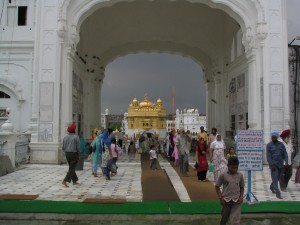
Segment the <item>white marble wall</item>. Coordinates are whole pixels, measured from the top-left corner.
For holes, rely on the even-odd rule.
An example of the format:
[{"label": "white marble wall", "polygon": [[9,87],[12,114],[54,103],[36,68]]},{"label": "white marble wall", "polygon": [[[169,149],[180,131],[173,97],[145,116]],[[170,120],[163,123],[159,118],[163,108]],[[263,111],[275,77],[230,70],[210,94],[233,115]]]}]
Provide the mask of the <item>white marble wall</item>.
[{"label": "white marble wall", "polygon": [[[32,162],[58,163],[61,159],[60,143],[66,131],[66,127],[72,120],[73,91],[72,86],[72,75],[74,71],[80,78],[89,77],[83,81],[82,108],[85,135],[92,129],[99,126],[100,106],[95,108],[100,102],[100,94],[104,73],[97,81],[98,76],[85,73],[84,66],[74,66],[80,63],[76,55],[76,46],[79,40],[80,25],[88,13],[92,13],[98,3],[104,4],[102,0],[89,1],[71,0],[45,0],[41,1],[25,0],[21,3],[28,5],[28,24],[24,26],[11,28],[5,24],[5,20],[1,20],[0,51],[0,85],[13,96],[10,102],[0,101],[0,107],[7,107],[7,103],[12,109],[12,118],[16,131],[26,131],[27,126],[31,136]],[[231,55],[230,47],[224,45],[224,54],[214,56],[204,69],[207,91],[207,130],[217,126],[222,132],[230,129],[230,112],[244,113],[248,112],[250,129],[264,129],[265,135],[265,142],[269,141],[269,134],[271,130],[281,130],[288,127],[289,117],[287,46],[285,8],[286,0],[238,0],[232,1],[222,0],[217,3],[213,0],[206,1],[200,0],[195,2],[202,3],[226,12],[240,24],[240,29],[236,36],[236,57],[234,61],[227,62]],[[229,84],[233,78],[237,77],[245,73],[245,88],[241,88],[239,93],[234,96],[229,95]],[[8,1],[4,1],[4,7],[7,7]],[[3,9],[3,19],[7,12]],[[232,105],[231,98],[237,103]]]}]

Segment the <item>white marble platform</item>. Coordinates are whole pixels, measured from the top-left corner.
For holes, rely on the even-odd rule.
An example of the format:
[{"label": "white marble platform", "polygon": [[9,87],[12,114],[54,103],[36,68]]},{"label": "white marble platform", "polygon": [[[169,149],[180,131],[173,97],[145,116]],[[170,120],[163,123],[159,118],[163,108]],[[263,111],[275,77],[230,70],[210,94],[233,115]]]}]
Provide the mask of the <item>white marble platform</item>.
[{"label": "white marble platform", "polygon": [[[38,199],[43,200],[78,201],[82,201],[87,198],[124,198],[128,201],[138,202],[142,200],[141,173],[140,158],[140,154],[125,154],[118,160],[118,174],[108,181],[102,176],[96,177],[92,176],[91,167],[91,162],[85,162],[83,171],[77,171],[80,184],[75,186],[71,184],[69,188],[65,188],[61,183],[68,169],[68,165],[45,165],[31,164],[23,165],[21,169],[7,175],[0,177],[0,194],[39,194]],[[300,184],[294,184],[295,170],[288,187],[288,192],[282,192],[283,200],[277,199],[273,193],[268,189],[271,181],[270,172],[267,166],[264,166],[264,171],[252,172],[252,191],[259,201],[300,201]],[[179,197],[182,202],[187,202],[191,201],[187,192],[184,186],[176,172],[170,165],[168,161],[159,156],[160,165],[165,170],[171,181]],[[211,173],[208,173],[208,179],[213,182],[213,177]],[[244,172],[245,181],[247,186],[247,172]]]}]

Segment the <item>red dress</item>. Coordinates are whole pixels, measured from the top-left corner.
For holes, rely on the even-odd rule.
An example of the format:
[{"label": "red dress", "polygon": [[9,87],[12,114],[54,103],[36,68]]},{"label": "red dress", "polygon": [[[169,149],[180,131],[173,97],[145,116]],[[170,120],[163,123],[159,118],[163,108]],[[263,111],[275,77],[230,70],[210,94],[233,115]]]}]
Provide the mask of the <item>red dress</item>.
[{"label": "red dress", "polygon": [[[206,149],[206,143],[200,140],[197,142],[196,151],[197,153],[198,151],[198,165],[197,172],[206,171],[208,170],[208,164],[206,154],[207,147]],[[200,147],[200,152],[199,150]]]}]

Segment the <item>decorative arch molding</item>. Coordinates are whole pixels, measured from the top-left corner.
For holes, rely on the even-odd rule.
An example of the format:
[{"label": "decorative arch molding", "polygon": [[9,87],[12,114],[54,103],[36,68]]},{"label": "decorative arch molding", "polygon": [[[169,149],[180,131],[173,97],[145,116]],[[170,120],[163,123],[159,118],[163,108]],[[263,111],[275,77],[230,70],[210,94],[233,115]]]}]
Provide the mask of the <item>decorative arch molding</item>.
[{"label": "decorative arch molding", "polygon": [[182,44],[170,42],[160,41],[146,41],[144,42],[139,42],[129,43],[122,45],[116,46],[112,49],[105,52],[101,57],[103,60],[103,64],[106,65],[113,61],[117,58],[133,53],[133,54],[138,53],[145,52],[149,53],[153,52],[158,53],[163,53],[174,54],[189,58],[191,59],[201,66],[204,69],[211,65],[211,59],[204,53],[200,49]]},{"label": "decorative arch molding", "polygon": [[0,90],[3,89],[5,93],[7,89],[10,95],[10,93],[11,93],[16,96],[16,97],[19,102],[24,101],[24,100],[22,96],[22,91],[21,89],[17,87],[17,81],[13,79],[6,76],[0,76]]},{"label": "decorative arch molding", "polygon": [[[265,24],[265,12],[260,0],[243,0],[245,1],[237,0],[185,0],[186,2],[195,3],[199,3],[204,4],[212,8],[220,9],[236,20],[240,25],[244,36],[246,36],[247,30],[251,29],[256,31],[256,24]],[[65,0],[61,2],[61,9],[59,15],[59,20],[64,21],[63,23],[67,23],[70,29],[66,31],[70,34],[68,35],[70,38],[75,46],[79,41],[79,29],[84,20],[89,16],[99,9],[106,7],[110,7],[120,2],[135,2],[136,0],[89,0],[82,1],[74,0]],[[170,2],[174,2],[179,0],[169,0]],[[257,18],[254,21],[253,18]]]}]

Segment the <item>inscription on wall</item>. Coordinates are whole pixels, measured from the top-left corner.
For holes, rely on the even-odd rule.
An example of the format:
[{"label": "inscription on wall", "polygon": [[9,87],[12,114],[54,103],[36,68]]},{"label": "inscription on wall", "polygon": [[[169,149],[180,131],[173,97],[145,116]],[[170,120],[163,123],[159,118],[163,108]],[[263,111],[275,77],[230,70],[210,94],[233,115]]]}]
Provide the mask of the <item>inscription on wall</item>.
[{"label": "inscription on wall", "polygon": [[272,108],[275,107],[283,107],[283,88],[282,84],[274,84],[270,85],[270,105]]},{"label": "inscription on wall", "polygon": [[53,126],[54,125],[45,123],[40,123],[39,128],[39,142],[52,142],[53,140]]}]

